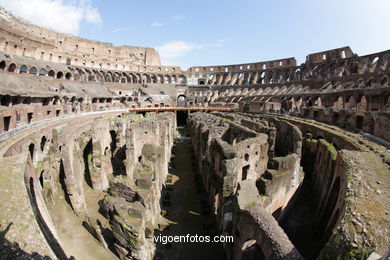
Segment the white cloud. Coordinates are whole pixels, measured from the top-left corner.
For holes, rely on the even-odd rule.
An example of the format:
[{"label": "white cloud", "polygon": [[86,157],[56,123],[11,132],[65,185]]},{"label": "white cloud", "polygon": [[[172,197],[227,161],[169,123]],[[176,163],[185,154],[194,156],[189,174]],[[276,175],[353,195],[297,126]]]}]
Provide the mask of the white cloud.
[{"label": "white cloud", "polygon": [[174,18],[172,19],[177,20],[184,20],[186,17],[183,15],[177,15],[172,17]]},{"label": "white cloud", "polygon": [[89,0],[14,0],[11,1],[7,0],[0,0],[0,5],[17,16],[24,18],[34,24],[51,28],[58,31],[77,35],[80,29],[80,23],[84,21],[99,27],[102,22],[100,14],[96,8],[92,6],[92,2]]},{"label": "white cloud", "polygon": [[197,49],[201,49],[204,47],[203,46],[199,44],[186,42],[182,41],[173,41],[165,44],[161,46],[156,47],[156,50],[161,54],[159,55],[163,58],[171,58],[180,57],[186,55],[187,53]]},{"label": "white cloud", "polygon": [[114,33],[123,32],[121,31],[125,31],[128,29],[124,27],[118,27],[120,28],[115,28],[111,31]]},{"label": "white cloud", "polygon": [[153,27],[159,27],[163,26],[163,24],[159,22],[155,22],[150,25]]}]

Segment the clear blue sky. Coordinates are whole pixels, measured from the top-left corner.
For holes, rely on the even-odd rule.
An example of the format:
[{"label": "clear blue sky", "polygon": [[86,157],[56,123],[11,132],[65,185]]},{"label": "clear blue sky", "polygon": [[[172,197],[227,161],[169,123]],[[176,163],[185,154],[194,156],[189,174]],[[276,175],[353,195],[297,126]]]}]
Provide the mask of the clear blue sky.
[{"label": "clear blue sky", "polygon": [[355,53],[362,55],[390,49],[390,0],[271,0],[267,1],[255,0],[234,1],[230,0],[198,0],[194,1],[184,0],[158,0],[154,1],[130,0],[111,1],[103,0],[90,1],[86,0],[0,0],[0,5],[33,22],[95,40],[111,42],[117,45],[130,45],[155,47],[159,50],[164,65],[178,65],[184,68],[194,65],[210,65],[243,63],[291,57],[296,57],[299,63],[304,62],[305,56],[310,53],[349,45]]}]

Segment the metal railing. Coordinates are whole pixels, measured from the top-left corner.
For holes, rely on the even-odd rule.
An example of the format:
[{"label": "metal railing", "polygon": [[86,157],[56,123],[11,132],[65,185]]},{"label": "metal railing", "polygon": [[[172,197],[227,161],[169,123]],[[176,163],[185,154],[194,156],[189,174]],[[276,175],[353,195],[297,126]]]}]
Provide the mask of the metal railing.
[{"label": "metal railing", "polygon": [[79,117],[96,114],[110,113],[113,112],[126,112],[129,110],[127,109],[116,109],[114,110],[96,111],[69,115],[52,118],[42,120],[14,128],[4,133],[0,134],[0,142],[2,142],[8,138],[13,136],[22,131],[24,131],[32,128],[38,126],[46,124],[52,122],[60,121],[61,120]]},{"label": "metal railing", "polygon": [[51,118],[42,120],[14,128],[1,134],[0,135],[0,142],[2,142],[8,138],[14,136],[22,131],[30,129],[34,127],[43,125],[45,124],[62,120],[91,115],[118,112],[142,112],[165,111],[235,111],[235,108],[219,107],[137,107],[135,108],[128,108],[109,110],[98,111],[75,114]]},{"label": "metal railing", "polygon": [[233,111],[237,110],[235,108],[225,107],[195,107],[181,106],[179,107],[139,107],[131,108],[127,109],[131,112],[148,111]]}]

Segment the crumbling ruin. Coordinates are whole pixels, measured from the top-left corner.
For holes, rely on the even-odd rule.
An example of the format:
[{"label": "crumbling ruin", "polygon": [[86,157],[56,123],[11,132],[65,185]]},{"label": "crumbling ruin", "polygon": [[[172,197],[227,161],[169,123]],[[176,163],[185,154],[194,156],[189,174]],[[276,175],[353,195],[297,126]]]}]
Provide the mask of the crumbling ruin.
[{"label": "crumbling ruin", "polygon": [[[364,259],[387,254],[390,235],[389,214],[390,152],[390,51],[359,57],[348,47],[308,55],[305,63],[297,66],[295,58],[237,65],[193,67],[184,72],[178,67],[161,65],[158,52],[151,48],[120,46],[78,38],[30,24],[0,9],[0,207],[1,253],[7,260],[18,256],[28,259],[73,259],[242,259]],[[233,236],[233,242],[194,245],[158,244],[154,239],[155,234],[178,235],[184,232]]]}]

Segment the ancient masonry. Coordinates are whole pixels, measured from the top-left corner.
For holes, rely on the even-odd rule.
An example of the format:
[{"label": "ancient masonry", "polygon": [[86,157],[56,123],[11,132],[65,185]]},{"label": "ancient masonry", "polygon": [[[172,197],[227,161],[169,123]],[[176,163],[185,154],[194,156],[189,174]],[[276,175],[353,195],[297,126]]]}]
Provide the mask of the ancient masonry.
[{"label": "ancient masonry", "polygon": [[[33,25],[0,8],[0,259],[13,259],[195,259],[205,251],[224,259],[368,259],[376,259],[389,253],[390,233],[390,50],[360,57],[347,47],[307,55],[305,64],[297,65],[295,58],[235,65],[191,67],[185,72],[178,67],[161,65],[158,52],[152,48],[120,46],[78,38]],[[185,248],[175,244],[159,245],[152,236],[191,228],[174,219],[178,216],[190,219],[188,212],[192,212],[200,233],[211,231],[215,234],[233,236],[233,242],[221,243],[214,253],[208,243]],[[175,167],[188,167],[188,175],[175,171]],[[191,194],[200,201],[183,201]],[[181,146],[191,152],[178,152]],[[184,257],[175,257],[185,252],[190,252]],[[186,212],[175,214],[187,206]]]}]

